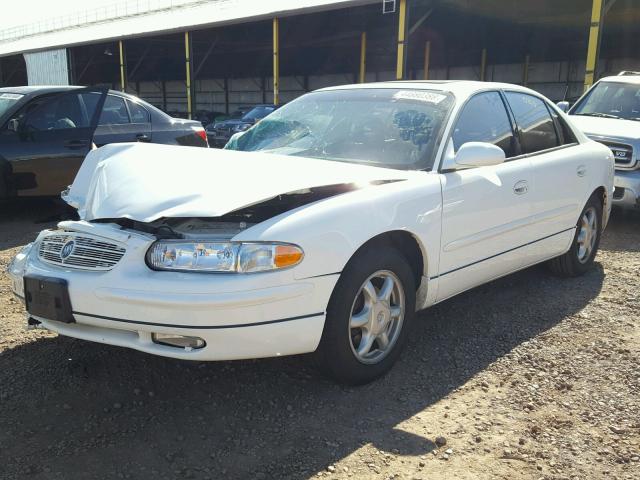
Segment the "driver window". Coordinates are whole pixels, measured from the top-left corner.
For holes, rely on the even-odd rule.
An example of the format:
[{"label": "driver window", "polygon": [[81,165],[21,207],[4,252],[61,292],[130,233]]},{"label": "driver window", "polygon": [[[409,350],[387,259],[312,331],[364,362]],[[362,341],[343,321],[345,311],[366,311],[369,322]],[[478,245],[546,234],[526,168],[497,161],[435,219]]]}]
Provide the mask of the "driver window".
[{"label": "driver window", "polygon": [[515,141],[511,123],[499,92],[487,92],[478,94],[471,98],[463,108],[458,120],[452,136],[455,152],[466,142],[485,142],[493,144],[503,149],[507,158],[516,156]]},{"label": "driver window", "polygon": [[24,127],[26,131],[35,131],[58,130],[88,127],[89,123],[79,101],[77,94],[66,94],[59,97],[57,97],[34,108],[27,114],[24,123]]}]

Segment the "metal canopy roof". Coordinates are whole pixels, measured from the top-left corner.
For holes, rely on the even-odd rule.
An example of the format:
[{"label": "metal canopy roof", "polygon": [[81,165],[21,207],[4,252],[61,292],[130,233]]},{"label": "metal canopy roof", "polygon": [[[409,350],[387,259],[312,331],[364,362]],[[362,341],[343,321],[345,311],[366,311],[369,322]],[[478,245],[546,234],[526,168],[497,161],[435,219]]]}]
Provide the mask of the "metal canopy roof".
[{"label": "metal canopy roof", "polygon": [[[138,12],[132,15],[106,19],[46,32],[30,34],[21,37],[9,35],[7,40],[0,40],[0,56],[37,51],[58,47],[65,47],[123,38],[137,37],[157,33],[168,33],[243,22],[268,18],[275,16],[287,16],[366,4],[376,3],[381,0],[211,0],[196,2],[173,2],[177,6],[143,13]],[[81,12],[78,17],[83,18]]]}]

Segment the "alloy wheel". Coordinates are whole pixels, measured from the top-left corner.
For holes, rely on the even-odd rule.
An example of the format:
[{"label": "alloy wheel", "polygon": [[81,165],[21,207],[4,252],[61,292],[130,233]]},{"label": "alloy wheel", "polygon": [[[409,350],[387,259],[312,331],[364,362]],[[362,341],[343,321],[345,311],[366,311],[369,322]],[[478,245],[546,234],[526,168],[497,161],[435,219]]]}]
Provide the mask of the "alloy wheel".
[{"label": "alloy wheel", "polygon": [[578,246],[577,251],[577,256],[579,261],[584,264],[589,260],[596,244],[598,231],[598,222],[595,208],[591,207],[584,211],[580,221],[579,227],[580,229],[577,238],[577,242]]},{"label": "alloy wheel", "polygon": [[398,278],[392,271],[382,270],[376,272],[365,280],[358,292],[352,306],[349,324],[349,332],[351,348],[354,354],[359,361],[366,364],[376,364],[386,357],[393,348],[401,333],[405,312],[405,296],[402,284]]}]

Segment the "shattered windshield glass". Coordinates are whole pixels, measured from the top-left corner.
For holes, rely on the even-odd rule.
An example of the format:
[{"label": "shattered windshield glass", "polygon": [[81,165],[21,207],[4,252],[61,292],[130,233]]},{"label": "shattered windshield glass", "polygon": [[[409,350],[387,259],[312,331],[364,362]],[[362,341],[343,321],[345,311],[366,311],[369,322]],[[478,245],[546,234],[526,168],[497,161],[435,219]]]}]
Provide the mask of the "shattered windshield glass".
[{"label": "shattered windshield glass", "polygon": [[233,138],[226,148],[243,151],[257,151],[353,163],[359,163],[397,169],[431,169],[446,119],[454,103],[454,96],[443,91],[416,89],[359,89],[329,90],[307,94],[279,109],[242,135]]}]

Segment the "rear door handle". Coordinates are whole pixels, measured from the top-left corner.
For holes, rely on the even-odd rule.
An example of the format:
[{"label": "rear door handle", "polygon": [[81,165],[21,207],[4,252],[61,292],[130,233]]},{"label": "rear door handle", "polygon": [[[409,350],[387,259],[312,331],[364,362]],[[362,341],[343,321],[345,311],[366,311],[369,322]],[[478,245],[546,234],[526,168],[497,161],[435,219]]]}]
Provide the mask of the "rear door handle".
[{"label": "rear door handle", "polygon": [[85,147],[89,145],[89,142],[86,140],[70,140],[64,143],[64,147],[71,149],[77,149]]},{"label": "rear door handle", "polygon": [[137,134],[136,136],[136,140],[140,142],[148,142],[150,141],[150,137],[148,135],[144,134]]},{"label": "rear door handle", "polygon": [[522,195],[527,193],[528,191],[528,182],[524,180],[521,180],[514,185],[513,190],[516,195]]}]

